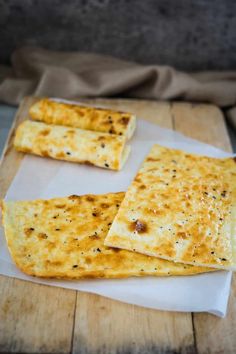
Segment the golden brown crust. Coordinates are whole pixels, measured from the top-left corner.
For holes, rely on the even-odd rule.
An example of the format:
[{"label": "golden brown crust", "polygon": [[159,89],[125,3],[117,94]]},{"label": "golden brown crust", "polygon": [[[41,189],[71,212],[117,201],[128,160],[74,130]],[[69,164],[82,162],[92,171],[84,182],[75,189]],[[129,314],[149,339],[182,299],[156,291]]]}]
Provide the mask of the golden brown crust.
[{"label": "golden brown crust", "polygon": [[130,113],[120,112],[108,109],[105,109],[73,104],[58,102],[46,98],[40,100],[31,106],[29,112],[32,119],[44,122],[48,124],[52,124],[68,126],[83,129],[102,132],[124,136],[128,139],[130,139],[135,129],[136,121],[135,116]]},{"label": "golden brown crust", "polygon": [[125,138],[121,136],[112,135],[104,133],[96,132],[61,126],[54,126],[43,123],[30,121],[25,121],[17,128],[14,144],[15,148],[19,151],[27,153],[31,153],[45,157],[51,157],[56,159],[89,164],[94,165],[108,169],[120,170],[123,166],[129,154],[130,148],[129,146],[125,146]]},{"label": "golden brown crust", "polygon": [[149,255],[187,264],[227,269],[234,268],[236,263],[234,247],[235,237],[236,166],[233,158],[217,159],[185,153],[181,151],[154,145],[129,189],[107,237],[105,241],[106,245],[132,250]]},{"label": "golden brown crust", "polygon": [[127,251],[104,246],[104,240],[120,205],[124,197],[124,193],[113,193],[104,195],[95,195],[73,196],[48,200],[39,200],[20,202],[3,202],[3,223],[8,246],[13,259],[17,266],[24,272],[30,275],[48,278],[78,279],[83,278],[119,278],[133,276],[155,275],[160,276],[197,274],[211,270],[206,268],[183,265]]}]

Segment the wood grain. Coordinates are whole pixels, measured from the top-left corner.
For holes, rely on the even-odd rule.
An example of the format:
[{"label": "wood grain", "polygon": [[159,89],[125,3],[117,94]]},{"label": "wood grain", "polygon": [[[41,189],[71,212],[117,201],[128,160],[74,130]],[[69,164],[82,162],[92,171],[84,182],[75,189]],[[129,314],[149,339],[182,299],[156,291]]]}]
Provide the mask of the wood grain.
[{"label": "wood grain", "polygon": [[[201,141],[206,142],[228,151],[232,151],[230,141],[227,132],[224,118],[222,113],[217,107],[209,105],[184,106],[181,104],[172,104],[172,114],[176,130]],[[220,319],[212,315],[204,313],[193,314],[194,325],[197,350],[199,354],[214,353],[214,354],[219,353],[236,354],[236,338],[235,334],[236,322],[236,278],[234,274],[232,284],[227,317],[224,319]]]},{"label": "wood grain", "polygon": [[[236,341],[234,337],[235,319],[235,293],[236,285],[234,280],[227,319],[219,319],[211,315],[201,314],[177,313],[162,311],[156,311],[122,303],[96,295],[79,292],[63,289],[34,284],[7,277],[0,276],[0,352],[51,353],[60,353],[91,354],[95,353],[106,354],[128,353],[132,354],[151,353],[185,354],[226,353],[232,354],[236,352]],[[230,144],[222,114],[217,107],[210,105],[196,105],[181,103],[171,103],[138,100],[108,99],[83,100],[89,103],[121,110],[128,110],[147,120],[168,128],[176,127],[175,129],[189,136],[230,151]],[[32,98],[26,98],[21,105],[5,151],[0,170],[0,198],[4,196],[19,166],[23,155],[15,152],[12,148],[14,129],[22,120],[28,117],[28,107],[36,99]]]},{"label": "wood grain", "polygon": [[56,288],[35,284],[1,276],[0,281],[0,352],[11,353],[69,353],[71,348],[71,340],[74,316],[75,295],[75,291]]},{"label": "wood grain", "polygon": [[[76,296],[76,292],[71,290],[49,287],[2,276],[0,276],[0,353],[22,352],[27,353],[69,353],[71,349],[72,333]],[[4,197],[8,188],[18,169],[22,160],[23,154],[16,152],[13,148],[13,141],[15,129],[28,115],[28,107],[35,100],[32,98],[26,98],[22,103],[18,111],[4,151],[0,168],[0,198]]]},{"label": "wood grain", "polygon": [[99,353],[103,354],[118,353],[136,353],[170,353],[195,354],[193,339],[192,322],[190,314],[182,313],[161,312],[122,303],[96,295],[90,295],[83,293],[78,293],[74,336],[73,351],[74,354],[92,354]]},{"label": "wood grain", "polygon": [[174,129],[188,136],[217,147],[227,151],[231,151],[231,146],[224,118],[222,113],[220,109],[214,105],[206,104],[175,103],[171,105],[171,113],[174,120]]}]

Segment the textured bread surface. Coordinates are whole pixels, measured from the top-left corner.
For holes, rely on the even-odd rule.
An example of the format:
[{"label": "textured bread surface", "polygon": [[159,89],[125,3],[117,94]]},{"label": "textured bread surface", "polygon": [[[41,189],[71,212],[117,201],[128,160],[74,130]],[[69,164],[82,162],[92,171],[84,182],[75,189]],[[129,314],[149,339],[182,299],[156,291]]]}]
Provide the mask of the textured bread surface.
[{"label": "textured bread surface", "polygon": [[125,193],[111,193],[103,195],[96,195],[72,196],[47,200],[43,200],[8,202],[3,202],[3,222],[7,243],[13,260],[20,269],[27,274],[40,277],[51,278],[75,279],[84,278],[118,278],[149,275],[161,276],[178,275],[189,275],[209,271],[207,268],[190,266],[172,262],[124,250],[117,249],[104,246],[104,240],[122,201]]},{"label": "textured bread surface", "polygon": [[154,145],[128,190],[106,239],[104,244],[111,246],[139,252],[145,254],[187,264],[225,269],[235,269],[236,260],[235,241],[235,228],[236,210],[235,206],[236,194],[236,175],[235,162],[233,158],[218,159],[186,153],[182,151],[163,147],[158,145]]},{"label": "textured bread surface", "polygon": [[22,152],[35,154],[40,156],[49,157],[56,159],[74,162],[90,164],[109,169],[120,170],[128,157],[130,151],[130,147],[125,145],[126,141],[123,136],[118,136],[105,133],[91,131],[55,125],[51,125],[43,123],[26,120],[17,128],[14,145],[17,150]]},{"label": "textured bread surface", "polygon": [[77,104],[72,104],[55,101],[45,98],[38,101],[31,106],[29,112],[32,119],[50,124],[61,125],[102,132],[124,136],[128,139],[130,139],[134,132],[136,124],[136,117],[130,113],[121,112],[108,109],[91,107]]}]

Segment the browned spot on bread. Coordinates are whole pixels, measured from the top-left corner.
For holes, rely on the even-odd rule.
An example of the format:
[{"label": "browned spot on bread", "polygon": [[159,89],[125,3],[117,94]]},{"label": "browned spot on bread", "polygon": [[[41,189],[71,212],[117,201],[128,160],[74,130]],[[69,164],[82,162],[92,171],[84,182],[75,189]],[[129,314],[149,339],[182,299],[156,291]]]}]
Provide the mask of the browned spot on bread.
[{"label": "browned spot on bread", "polygon": [[96,234],[92,235],[91,236],[90,234],[89,239],[97,240],[101,238]]},{"label": "browned spot on bread", "polygon": [[105,203],[102,203],[101,205],[100,203],[100,207],[104,209],[109,208],[109,204]]},{"label": "browned spot on bread", "polygon": [[91,264],[91,262],[92,262],[90,257],[86,257],[85,260],[85,261],[87,264]]},{"label": "browned spot on bread", "polygon": [[94,202],[95,201],[94,197],[90,196],[88,196],[87,195],[86,200],[90,202]]},{"label": "browned spot on bread", "polygon": [[149,157],[145,160],[147,161],[151,161],[149,162],[154,161],[152,162],[156,161],[160,161],[160,159],[151,157]]},{"label": "browned spot on bread", "polygon": [[72,135],[75,134],[75,130],[68,130],[67,133]]},{"label": "browned spot on bread", "polygon": [[55,261],[47,260],[44,262],[46,266],[49,265],[55,266],[59,266],[63,264],[62,263],[61,261]]},{"label": "browned spot on bread", "polygon": [[[79,115],[83,117],[85,114],[82,109],[77,109],[77,110],[79,114]],[[77,108],[76,105],[75,107]]]},{"label": "browned spot on bread", "polygon": [[94,164],[87,160],[86,160],[82,162],[85,164],[88,165],[94,165]]},{"label": "browned spot on bread", "polygon": [[79,199],[81,198],[77,195],[72,195],[67,198],[69,199],[73,199],[71,200],[75,199]]},{"label": "browned spot on bread", "polygon": [[129,228],[131,231],[135,231],[139,233],[143,233],[147,232],[148,228],[146,223],[143,221],[137,220],[133,222],[132,222],[129,227]]},{"label": "browned spot on bread", "polygon": [[118,121],[123,125],[127,125],[128,124],[130,119],[127,117],[123,117]]},{"label": "browned spot on bread", "polygon": [[50,261],[51,265],[55,266],[59,266],[62,265],[62,262],[60,261],[51,261],[51,263]]},{"label": "browned spot on bread", "polygon": [[56,154],[56,158],[60,158],[58,159],[63,158],[66,156],[64,152],[60,152]]},{"label": "browned spot on bread", "polygon": [[41,150],[41,155],[45,157],[49,157],[50,156],[48,151],[46,150]]},{"label": "browned spot on bread", "polygon": [[49,242],[47,245],[48,250],[51,250],[56,247],[55,243],[53,242]]},{"label": "browned spot on bread", "polygon": [[93,111],[91,110],[92,119],[95,120],[99,117],[98,113],[95,111]]},{"label": "browned spot on bread", "polygon": [[139,186],[139,189],[143,190],[147,188],[146,187],[143,183],[143,185]]},{"label": "browned spot on bread", "polygon": [[116,253],[119,253],[121,250],[122,249],[116,248],[112,248],[112,251]]},{"label": "browned spot on bread", "polygon": [[65,208],[67,206],[64,204],[60,204],[55,206],[57,207],[55,208]]},{"label": "browned spot on bread", "polygon": [[177,232],[177,236],[183,239],[186,239],[187,237],[187,236],[186,232]]},{"label": "browned spot on bread", "polygon": [[134,180],[136,182],[141,183],[143,181],[139,178],[141,177],[136,176]]},{"label": "browned spot on bread", "polygon": [[40,239],[47,239],[48,237],[46,233],[40,233],[36,236]]},{"label": "browned spot on bread", "polygon": [[104,278],[105,276],[105,275],[104,271],[96,271],[98,272],[94,272],[94,274],[90,273],[91,274],[86,274],[86,278],[89,279]]},{"label": "browned spot on bread", "polygon": [[24,232],[25,232],[26,237],[29,237],[32,233],[34,230],[34,228],[25,228]]},{"label": "browned spot on bread", "polygon": [[47,136],[50,132],[50,130],[49,129],[46,129],[42,130],[39,134],[43,136]]}]

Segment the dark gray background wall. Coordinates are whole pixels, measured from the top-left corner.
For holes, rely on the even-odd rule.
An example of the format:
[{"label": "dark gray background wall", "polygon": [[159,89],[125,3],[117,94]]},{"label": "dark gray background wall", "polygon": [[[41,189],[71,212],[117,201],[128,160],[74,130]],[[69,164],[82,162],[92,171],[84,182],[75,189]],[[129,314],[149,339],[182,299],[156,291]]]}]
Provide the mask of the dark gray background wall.
[{"label": "dark gray background wall", "polygon": [[0,63],[8,63],[10,55],[14,49],[24,45],[36,45],[51,49],[62,50],[76,50],[108,54],[142,63],[153,63],[173,65],[179,69],[192,70],[215,69],[236,69],[236,0],[113,0],[4,0],[0,0]]}]

